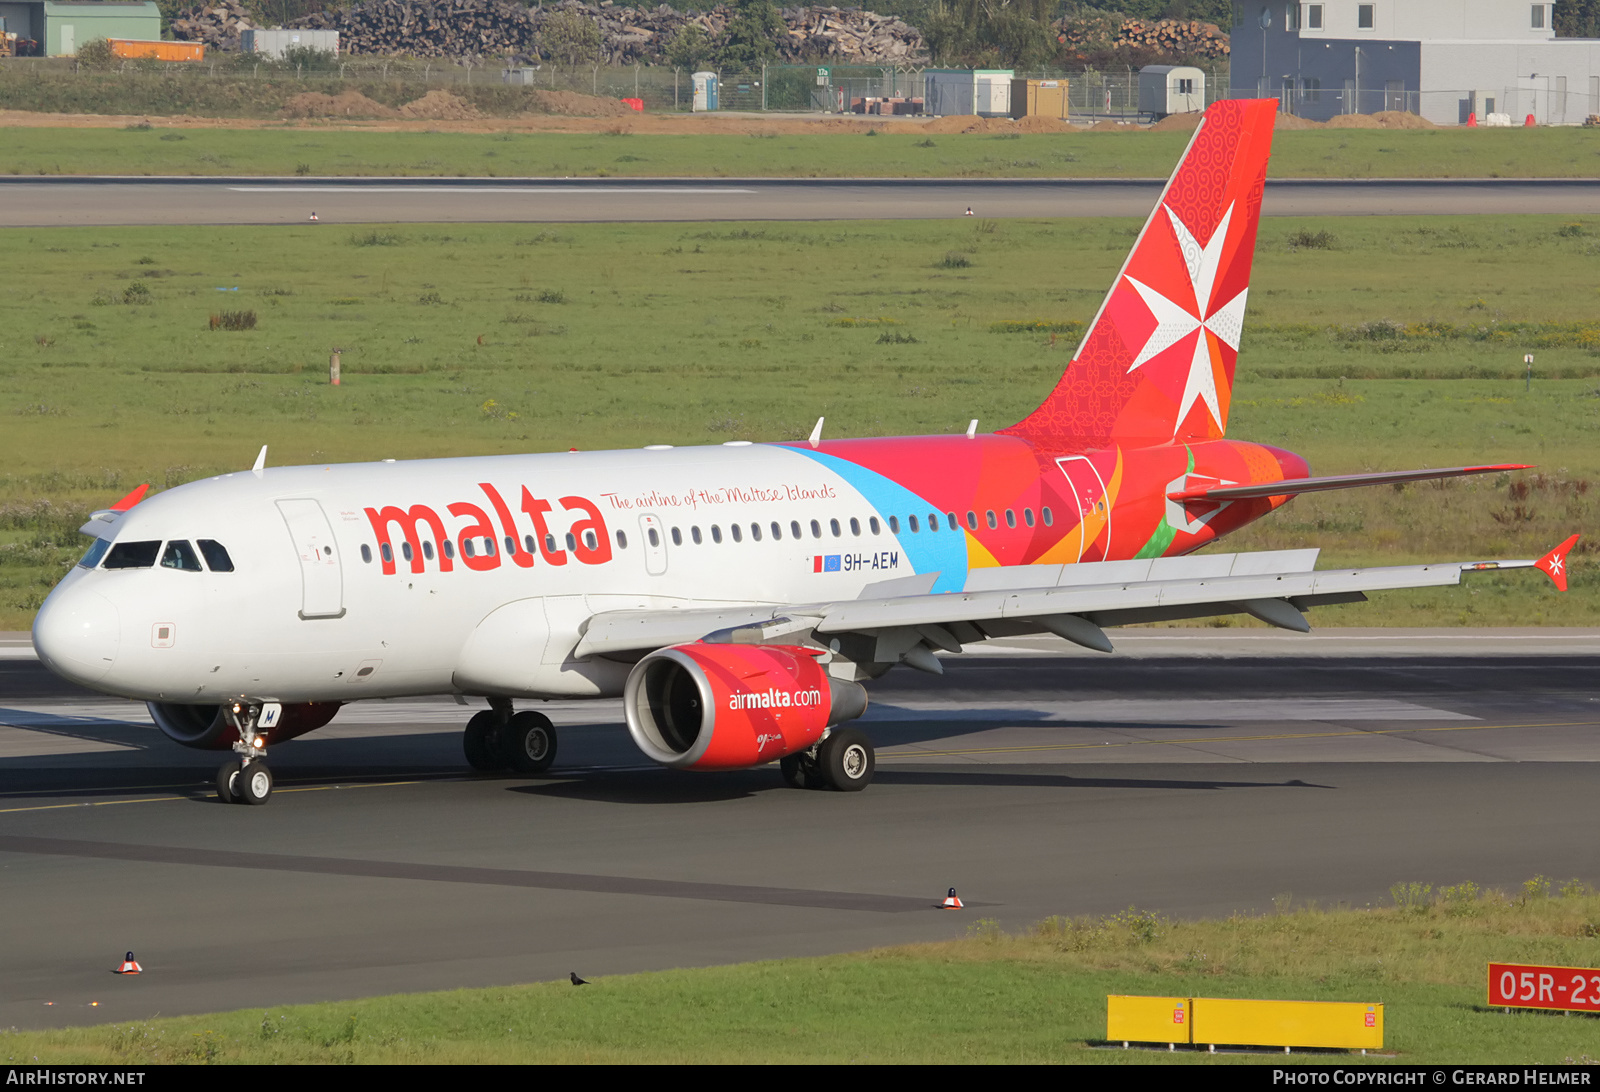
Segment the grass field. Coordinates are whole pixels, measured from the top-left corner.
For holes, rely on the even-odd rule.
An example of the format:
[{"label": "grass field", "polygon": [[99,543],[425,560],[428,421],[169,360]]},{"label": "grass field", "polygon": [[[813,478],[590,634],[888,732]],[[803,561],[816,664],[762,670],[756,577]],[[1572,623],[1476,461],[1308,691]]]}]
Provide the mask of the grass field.
[{"label": "grass field", "polygon": [[[168,175],[738,177],[1166,178],[1190,137],[1181,132],[982,133],[930,135],[900,131],[853,134],[671,135],[614,133],[442,132],[381,132],[317,125],[265,129],[163,128],[158,121],[153,128],[7,128],[3,172],[13,175]],[[1271,178],[1526,177],[1588,178],[1600,173],[1600,129],[1352,130],[1288,131],[1274,134]]]},{"label": "grass field", "polygon": [[[0,230],[0,248],[14,285],[0,342],[0,629],[21,628],[81,544],[82,515],[146,479],[162,488],[249,463],[264,442],[274,464],[802,437],[822,414],[832,436],[919,433],[1006,426],[1037,404],[1067,363],[1075,334],[1014,331],[1017,324],[1087,322],[1139,229],[1126,220],[981,221],[829,224],[571,225]],[[1538,554],[1593,521],[1600,464],[1600,327],[1594,271],[1600,225],[1544,217],[1270,220],[1263,225],[1229,434],[1297,449],[1322,473],[1489,461],[1539,462],[1542,477],[1310,496],[1228,541],[1228,548],[1321,544],[1325,565]],[[1318,611],[1318,624],[1588,624],[1600,586],[1581,563],[1565,598],[1519,573],[1448,591],[1389,595],[1376,604]],[[344,386],[328,387],[325,367],[332,347],[343,349]],[[212,328],[228,314],[253,315],[252,329]],[[1533,390],[1524,392],[1522,355],[1537,355]]]},{"label": "grass field", "polygon": [[[93,1063],[135,1066],[154,1063],[865,1062],[1191,1064],[1590,1063],[1595,1059],[1600,1017],[1492,1010],[1484,1005],[1488,960],[1593,966],[1600,927],[1600,900],[1582,884],[1536,877],[1514,893],[1410,883],[1394,885],[1394,905],[1381,908],[1294,908],[1292,894],[1278,896],[1278,915],[1178,923],[1133,909],[1102,919],[1051,919],[1025,935],[1007,935],[978,919],[963,940],[816,959],[781,961],[600,979],[576,991],[566,982],[299,1006],[49,1032],[0,1032],[0,1055],[8,1063]],[[1365,1058],[1343,1052],[1220,1054],[1114,1049],[1103,1044],[1107,993],[1382,1002],[1385,1006],[1385,1050]]]}]

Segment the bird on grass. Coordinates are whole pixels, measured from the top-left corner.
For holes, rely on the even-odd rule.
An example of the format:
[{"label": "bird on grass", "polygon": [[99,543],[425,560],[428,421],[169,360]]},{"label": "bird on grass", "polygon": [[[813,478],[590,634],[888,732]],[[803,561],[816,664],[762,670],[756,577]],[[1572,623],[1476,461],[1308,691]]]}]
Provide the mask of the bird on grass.
[{"label": "bird on grass", "polygon": [[570,983],[575,986],[587,985],[589,983],[577,975],[576,972],[569,972]]}]

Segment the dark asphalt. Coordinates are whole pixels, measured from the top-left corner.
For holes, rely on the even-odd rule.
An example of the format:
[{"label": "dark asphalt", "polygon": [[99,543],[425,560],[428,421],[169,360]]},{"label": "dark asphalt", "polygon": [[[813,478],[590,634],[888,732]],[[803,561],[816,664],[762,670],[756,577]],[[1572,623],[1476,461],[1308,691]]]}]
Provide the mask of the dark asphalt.
[{"label": "dark asphalt", "polygon": [[[1148,215],[1161,190],[1160,180],[1044,180],[500,179],[216,179],[32,178],[0,175],[0,224],[15,226],[298,224],[315,212],[321,224],[425,222],[576,222],[927,219],[961,217],[968,207],[986,219]],[[1588,215],[1600,214],[1600,182],[1585,180],[1281,180],[1268,183],[1262,211],[1269,216],[1488,214],[1529,213]]]},{"label": "dark asphalt", "polygon": [[[898,671],[875,684],[867,728],[880,746],[879,775],[866,793],[848,795],[784,789],[774,769],[701,776],[645,768],[608,704],[549,708],[563,732],[561,763],[548,779],[468,776],[460,759],[459,709],[433,701],[353,706],[324,731],[274,749],[279,794],[263,809],[219,805],[208,786],[220,755],[182,750],[135,721],[137,712],[54,682],[31,660],[0,661],[0,725],[0,739],[32,741],[4,763],[0,802],[0,1026],[47,1026],[432,989],[824,953],[962,934],[979,915],[1016,928],[1051,914],[1110,913],[1132,905],[1184,916],[1270,909],[1274,897],[1376,905],[1399,880],[1514,886],[1533,874],[1600,880],[1600,849],[1586,820],[1600,759],[1600,686],[1593,655],[1408,655],[984,656],[949,660],[943,679]],[[107,973],[130,948],[147,972],[134,980]],[[965,913],[932,909],[951,884],[969,903]]]}]

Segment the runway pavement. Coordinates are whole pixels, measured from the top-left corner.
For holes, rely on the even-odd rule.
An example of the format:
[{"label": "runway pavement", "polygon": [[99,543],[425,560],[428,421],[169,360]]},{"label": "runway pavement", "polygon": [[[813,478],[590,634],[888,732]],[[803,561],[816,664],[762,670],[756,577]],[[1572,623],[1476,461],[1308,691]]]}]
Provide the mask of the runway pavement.
[{"label": "runway pavement", "polygon": [[[314,211],[322,224],[425,222],[577,222],[928,219],[964,216],[966,208],[983,218],[1147,216],[1161,190],[1159,180],[863,180],[437,179],[27,178],[0,175],[0,224],[26,227],[49,226],[304,224]],[[1281,180],[1268,182],[1262,211],[1269,216],[1480,214],[1529,213],[1589,215],[1600,213],[1600,182],[1585,180]]]},{"label": "runway pavement", "polygon": [[[961,934],[979,916],[1016,928],[1051,914],[1109,913],[1134,905],[1183,916],[1269,909],[1274,896],[1378,904],[1399,880],[1514,886],[1534,874],[1600,880],[1600,851],[1588,820],[1600,759],[1600,630],[1269,633],[1265,631],[1119,631],[1117,656],[1102,657],[1050,640],[1014,641],[948,660],[943,678],[897,670],[875,684],[864,727],[880,747],[876,782],[855,795],[785,789],[773,768],[730,774],[679,774],[650,767],[628,742],[617,702],[544,704],[562,731],[558,765],[547,778],[470,775],[460,756],[460,729],[470,710],[440,699],[350,705],[328,728],[273,750],[279,790],[262,809],[217,804],[209,784],[221,755],[185,750],[159,736],[139,705],[82,692],[47,675],[19,635],[0,639],[0,963],[0,1026],[49,1026],[408,991],[824,953]],[[133,980],[108,973],[129,948],[147,971]],[[968,900],[964,913],[932,909],[951,884]]]}]

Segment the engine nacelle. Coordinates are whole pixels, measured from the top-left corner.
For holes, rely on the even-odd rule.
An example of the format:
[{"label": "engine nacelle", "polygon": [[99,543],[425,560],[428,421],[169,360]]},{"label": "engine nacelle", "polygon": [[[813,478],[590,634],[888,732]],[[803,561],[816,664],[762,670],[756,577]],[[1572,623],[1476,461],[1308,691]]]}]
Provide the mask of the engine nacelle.
[{"label": "engine nacelle", "polygon": [[810,649],[784,646],[693,643],[661,649],[641,659],[629,675],[623,696],[628,729],[638,747],[652,760],[678,769],[734,769],[752,767],[807,749],[819,740],[829,726],[860,716],[866,710],[867,694],[859,684],[830,678]]},{"label": "engine nacelle", "polygon": [[[193,705],[177,703],[149,702],[147,707],[158,728],[168,737],[185,746],[198,749],[227,750],[238,738],[238,732],[227,722],[220,705]],[[329,723],[343,703],[335,702],[284,704],[278,724],[265,735],[268,743],[282,742],[310,732]]]}]

